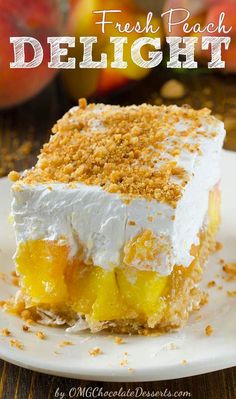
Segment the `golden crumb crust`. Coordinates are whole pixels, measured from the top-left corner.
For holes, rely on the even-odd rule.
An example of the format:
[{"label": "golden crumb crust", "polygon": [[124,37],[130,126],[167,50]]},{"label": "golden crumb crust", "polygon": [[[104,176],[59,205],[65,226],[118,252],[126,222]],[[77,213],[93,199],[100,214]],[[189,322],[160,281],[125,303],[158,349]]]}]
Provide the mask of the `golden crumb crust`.
[{"label": "golden crumb crust", "polygon": [[[183,190],[189,179],[188,173],[182,168],[178,166],[178,160],[183,150],[201,155],[200,140],[203,136],[210,138],[216,137],[216,132],[206,133],[203,123],[215,124],[216,120],[207,109],[196,111],[188,107],[167,106],[153,106],[145,104],[125,107],[97,104],[87,105],[85,98],[79,101],[80,106],[72,108],[52,129],[53,134],[49,142],[43,146],[36,165],[32,170],[27,171],[22,181],[27,184],[44,183],[64,183],[72,185],[79,182],[89,185],[98,185],[108,192],[154,199],[175,206],[182,195]],[[181,130],[175,127],[183,121],[187,122]]]}]

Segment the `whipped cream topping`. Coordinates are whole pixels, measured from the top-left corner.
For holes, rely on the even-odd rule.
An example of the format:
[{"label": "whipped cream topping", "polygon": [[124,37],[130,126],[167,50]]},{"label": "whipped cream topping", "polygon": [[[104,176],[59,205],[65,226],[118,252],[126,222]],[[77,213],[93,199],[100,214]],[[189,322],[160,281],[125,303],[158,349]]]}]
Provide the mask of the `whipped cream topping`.
[{"label": "whipped cream topping", "polygon": [[[199,243],[198,233],[203,228],[207,216],[209,192],[220,179],[220,168],[221,150],[225,134],[223,123],[214,118],[211,124],[207,124],[203,118],[201,129],[210,135],[198,135],[201,152],[191,152],[183,150],[178,160],[178,166],[182,167],[188,172],[189,180],[175,209],[168,204],[139,197],[134,198],[129,201],[124,201],[125,197],[115,193],[110,193],[95,185],[91,186],[80,183],[75,184],[72,188],[63,183],[41,184],[28,184],[21,182],[20,189],[13,189],[12,211],[14,218],[14,227],[18,244],[28,240],[55,240],[68,243],[71,256],[75,256],[78,251],[83,249],[84,261],[108,269],[122,265],[123,250],[126,243],[144,230],[151,230],[159,241],[165,243],[168,250],[163,250],[153,264],[148,265],[152,269],[163,275],[167,275],[171,273],[175,264],[188,267],[193,259],[190,253],[191,245]],[[187,126],[187,120],[175,125],[176,130],[184,130]],[[142,270],[147,268],[147,264],[140,263],[132,265]],[[96,111],[95,118],[90,123],[96,127]],[[210,136],[214,131],[215,137]]]}]

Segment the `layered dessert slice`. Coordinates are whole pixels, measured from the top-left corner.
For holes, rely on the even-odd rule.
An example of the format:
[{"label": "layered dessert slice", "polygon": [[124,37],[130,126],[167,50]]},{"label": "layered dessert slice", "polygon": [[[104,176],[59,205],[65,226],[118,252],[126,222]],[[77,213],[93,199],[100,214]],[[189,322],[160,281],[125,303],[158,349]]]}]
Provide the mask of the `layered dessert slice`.
[{"label": "layered dessert slice", "polygon": [[188,107],[143,105],[122,107],[99,104],[87,104],[85,100],[81,100],[78,107],[74,107],[54,126],[50,140],[42,149],[35,167],[25,172],[12,188],[13,199],[12,208],[17,244],[15,262],[20,281],[20,290],[11,309],[19,313],[27,311],[39,322],[51,324],[67,324],[75,330],[89,329],[93,332],[103,329],[109,329],[117,332],[140,333],[150,330],[160,331],[180,328],[186,321],[190,311],[199,307],[202,301],[202,294],[198,287],[208,255],[214,250],[215,238],[220,222],[220,165],[221,151],[225,133],[223,123],[212,116],[207,109],[196,111]]}]

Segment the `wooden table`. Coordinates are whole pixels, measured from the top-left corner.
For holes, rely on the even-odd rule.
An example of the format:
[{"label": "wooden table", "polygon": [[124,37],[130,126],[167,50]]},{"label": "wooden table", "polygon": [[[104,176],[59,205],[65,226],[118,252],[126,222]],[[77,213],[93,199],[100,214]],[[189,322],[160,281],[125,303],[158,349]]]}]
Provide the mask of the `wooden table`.
[{"label": "wooden table", "polygon": [[[236,399],[236,367],[226,370],[194,377],[168,381],[144,383],[112,383],[88,382],[44,375],[14,366],[6,362],[0,361],[0,399],[39,399],[54,398],[58,388],[65,394],[64,399],[69,398],[69,390],[74,387],[103,387],[104,390],[115,391],[122,387],[126,390],[141,386],[145,390],[158,390],[164,392],[184,391],[189,392],[194,399]],[[48,138],[52,124],[73,104],[67,97],[58,78],[46,90],[29,102],[17,108],[0,112],[0,175],[6,175],[10,169],[22,170],[33,165],[40,147]],[[197,108],[204,106],[212,108],[214,113],[225,119],[227,130],[227,139],[225,145],[227,149],[236,150],[236,76],[213,75],[206,71],[184,74],[176,72],[175,77],[184,82],[187,88],[187,94],[184,99],[178,100],[177,104],[188,103]],[[163,81],[173,77],[173,72],[163,73],[158,69],[143,81],[135,84],[109,97],[97,100],[107,102],[124,104],[145,102],[158,103],[162,101],[159,94],[159,89]],[[31,152],[23,150],[28,142],[33,143]]]}]

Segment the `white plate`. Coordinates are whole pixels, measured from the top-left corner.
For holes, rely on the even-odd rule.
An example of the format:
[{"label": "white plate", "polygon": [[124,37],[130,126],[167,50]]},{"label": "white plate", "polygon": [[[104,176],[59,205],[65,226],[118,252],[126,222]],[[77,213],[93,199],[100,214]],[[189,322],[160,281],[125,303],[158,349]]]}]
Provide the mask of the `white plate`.
[{"label": "white plate", "polygon": [[[202,286],[206,289],[208,281],[215,280],[218,285],[223,285],[223,289],[211,288],[209,292],[210,297],[209,304],[203,307],[199,312],[192,315],[187,326],[180,332],[154,337],[130,336],[124,337],[125,344],[117,345],[112,337],[104,334],[92,335],[88,333],[83,333],[79,335],[69,335],[65,333],[64,329],[33,326],[32,331],[44,331],[48,337],[44,340],[39,340],[34,333],[26,333],[21,330],[22,320],[0,311],[0,328],[8,328],[11,332],[13,337],[0,337],[0,357],[17,365],[37,371],[61,376],[92,380],[113,381],[146,381],[179,378],[213,371],[229,367],[236,366],[236,298],[227,296],[227,290],[236,290],[236,282],[225,282],[215,276],[222,271],[218,260],[223,257],[227,262],[236,261],[236,189],[234,176],[236,168],[236,153],[224,152],[222,189],[223,193],[223,221],[219,237],[224,246],[222,251],[212,256],[209,262]],[[7,222],[10,205],[10,183],[5,179],[1,179],[0,185],[0,271],[9,275],[13,267],[12,257],[15,246],[12,228]],[[15,290],[9,282],[0,281],[0,300],[9,297]],[[16,338],[24,344],[24,351],[10,346],[10,338]],[[100,347],[104,353],[93,358],[88,351],[95,347]],[[205,336],[204,329],[209,324],[213,326],[215,332],[210,336]],[[58,344],[66,340],[72,341],[75,345],[62,347]],[[176,349],[170,349],[171,343],[176,344]],[[128,363],[121,366],[120,362],[126,359]],[[199,313],[203,318],[197,320]]]}]

